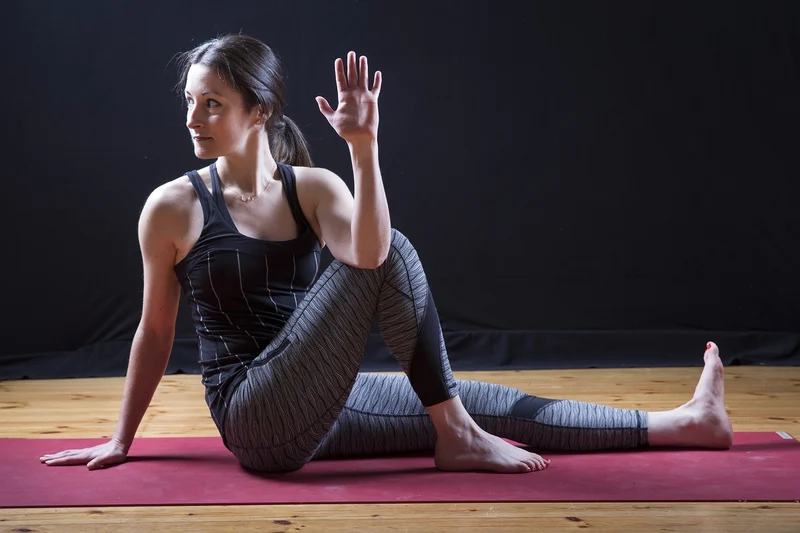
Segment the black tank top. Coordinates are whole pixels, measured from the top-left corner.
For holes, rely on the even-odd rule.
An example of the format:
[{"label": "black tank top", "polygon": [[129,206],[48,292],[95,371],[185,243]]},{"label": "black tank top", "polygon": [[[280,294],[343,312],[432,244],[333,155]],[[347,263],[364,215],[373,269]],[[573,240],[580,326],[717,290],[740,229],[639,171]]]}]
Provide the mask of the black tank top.
[{"label": "black tank top", "polygon": [[242,235],[236,228],[223,198],[215,163],[210,166],[212,190],[210,194],[197,171],[187,173],[199,198],[204,214],[204,225],[200,236],[188,255],[174,267],[190,309],[199,344],[199,357],[206,400],[214,420],[224,440],[224,423],[228,400],[245,375],[249,365],[271,342],[315,281],[319,272],[321,245],[301,210],[296,191],[293,167],[279,163],[278,167],[285,195],[298,228],[298,237],[287,241],[266,241]]}]

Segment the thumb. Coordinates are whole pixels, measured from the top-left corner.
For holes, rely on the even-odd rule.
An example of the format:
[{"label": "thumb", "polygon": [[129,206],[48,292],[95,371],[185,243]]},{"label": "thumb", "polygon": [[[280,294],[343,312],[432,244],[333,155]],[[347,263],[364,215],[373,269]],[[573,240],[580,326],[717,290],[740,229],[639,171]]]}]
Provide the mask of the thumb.
[{"label": "thumb", "polygon": [[103,462],[100,458],[96,458],[87,463],[88,470],[92,470],[102,468],[103,464]]},{"label": "thumb", "polygon": [[327,100],[323,97],[318,96],[315,99],[318,105],[320,111],[324,116],[330,120],[331,117],[334,113],[334,111],[329,104]]}]

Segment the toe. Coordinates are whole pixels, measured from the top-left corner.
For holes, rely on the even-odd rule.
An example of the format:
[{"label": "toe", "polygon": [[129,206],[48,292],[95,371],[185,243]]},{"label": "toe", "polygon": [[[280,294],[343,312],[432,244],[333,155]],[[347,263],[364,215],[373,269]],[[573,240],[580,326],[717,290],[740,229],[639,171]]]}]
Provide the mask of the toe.
[{"label": "toe", "polygon": [[706,345],[706,353],[709,354],[714,355],[718,355],[719,351],[717,345],[709,340]]},{"label": "toe", "polygon": [[538,461],[534,459],[531,459],[527,462],[530,464],[533,471],[537,471],[542,469],[543,465]]}]

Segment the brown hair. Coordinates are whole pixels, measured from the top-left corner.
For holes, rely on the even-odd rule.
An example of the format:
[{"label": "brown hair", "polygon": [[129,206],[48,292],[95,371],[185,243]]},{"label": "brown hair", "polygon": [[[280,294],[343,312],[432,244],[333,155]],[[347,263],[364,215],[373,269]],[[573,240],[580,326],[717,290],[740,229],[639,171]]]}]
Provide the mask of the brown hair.
[{"label": "brown hair", "polygon": [[270,136],[270,145],[272,154],[276,161],[289,165],[306,166],[313,166],[308,145],[297,124],[282,112],[285,102],[285,78],[283,65],[272,49],[258,39],[243,35],[225,35],[205,42],[191,50],[180,54],[178,58],[179,74],[178,88],[181,94],[185,85],[189,68],[194,64],[201,64],[213,69],[235,89],[242,95],[247,113],[257,105],[269,116],[265,127]]}]

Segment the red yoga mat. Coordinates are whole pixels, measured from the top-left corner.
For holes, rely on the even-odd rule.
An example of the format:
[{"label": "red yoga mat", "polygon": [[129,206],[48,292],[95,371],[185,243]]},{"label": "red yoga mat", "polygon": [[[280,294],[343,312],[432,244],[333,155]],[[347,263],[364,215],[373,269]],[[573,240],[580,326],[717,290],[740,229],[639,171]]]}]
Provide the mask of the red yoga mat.
[{"label": "red yoga mat", "polygon": [[787,433],[736,433],[733,448],[725,451],[659,449],[586,453],[547,453],[552,465],[543,471],[524,474],[454,473],[436,471],[431,454],[321,460],[312,462],[297,471],[283,474],[264,474],[245,471],[217,438],[137,438],[126,463],[102,470],[89,471],[85,466],[49,467],[39,462],[39,456],[65,449],[96,445],[99,440],[0,439],[0,507],[42,507],[314,503],[461,502],[694,501],[800,501],[800,443]]}]

